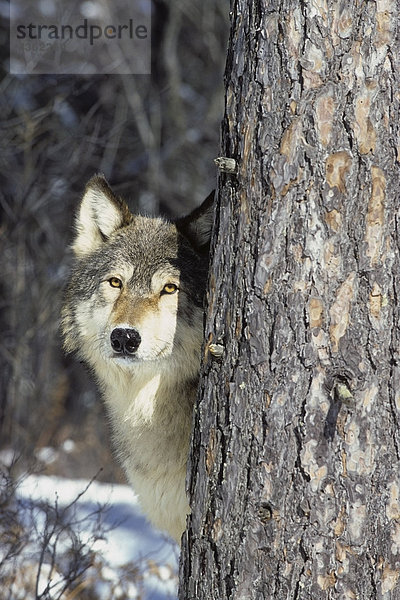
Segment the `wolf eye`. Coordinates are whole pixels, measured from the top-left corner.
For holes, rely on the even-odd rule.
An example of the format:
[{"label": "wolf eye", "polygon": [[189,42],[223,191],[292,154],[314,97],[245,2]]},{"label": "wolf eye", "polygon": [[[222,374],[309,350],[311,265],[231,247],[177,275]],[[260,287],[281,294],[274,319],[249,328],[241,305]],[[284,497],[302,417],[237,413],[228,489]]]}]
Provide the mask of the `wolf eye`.
[{"label": "wolf eye", "polygon": [[119,278],[115,277],[111,277],[108,281],[109,281],[110,286],[114,288],[121,288],[122,286],[122,282]]},{"label": "wolf eye", "polygon": [[166,284],[163,288],[161,294],[171,294],[175,293],[178,289],[177,285],[173,284]]}]

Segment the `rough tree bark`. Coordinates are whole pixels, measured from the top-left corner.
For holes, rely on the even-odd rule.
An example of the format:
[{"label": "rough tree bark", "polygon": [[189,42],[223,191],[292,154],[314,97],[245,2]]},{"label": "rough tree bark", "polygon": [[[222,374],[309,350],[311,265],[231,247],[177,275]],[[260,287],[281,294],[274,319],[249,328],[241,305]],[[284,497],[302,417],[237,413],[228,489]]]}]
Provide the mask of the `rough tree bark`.
[{"label": "rough tree bark", "polygon": [[[399,303],[400,281],[399,240],[399,47],[397,33],[399,7],[395,0],[357,1],[233,0],[226,74],[226,109],[222,127],[222,155],[236,159],[237,174],[221,173],[213,246],[203,369],[190,458],[192,514],[183,542],[180,599],[382,599],[400,599],[400,433]],[[210,357],[208,343],[223,343],[225,350],[220,362]]]}]

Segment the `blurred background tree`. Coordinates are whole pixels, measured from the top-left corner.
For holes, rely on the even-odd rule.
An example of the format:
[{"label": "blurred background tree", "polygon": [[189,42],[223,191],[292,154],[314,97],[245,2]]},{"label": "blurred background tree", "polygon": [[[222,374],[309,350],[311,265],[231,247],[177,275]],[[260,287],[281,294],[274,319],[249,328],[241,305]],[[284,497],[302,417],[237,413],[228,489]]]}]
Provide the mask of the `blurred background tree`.
[{"label": "blurred background tree", "polygon": [[[0,351],[0,449],[10,448],[22,455],[31,456],[34,450],[49,446],[60,446],[70,438],[76,443],[75,451],[61,467],[65,475],[90,476],[102,465],[104,478],[112,478],[116,466],[110,466],[106,425],[99,395],[84,368],[62,352],[58,328],[61,297],[71,258],[68,248],[74,212],[86,182],[95,172],[103,172],[118,193],[125,197],[133,210],[176,216],[188,211],[205,197],[215,184],[214,158],[218,152],[220,123],[223,111],[223,76],[226,54],[229,4],[210,0],[152,0],[152,71],[150,76],[107,75],[77,76],[35,75],[15,76],[8,73],[8,27],[1,30],[1,69],[0,199],[1,215],[0,243],[1,263],[0,277],[1,326]],[[8,17],[8,3],[1,3],[0,10]]]}]

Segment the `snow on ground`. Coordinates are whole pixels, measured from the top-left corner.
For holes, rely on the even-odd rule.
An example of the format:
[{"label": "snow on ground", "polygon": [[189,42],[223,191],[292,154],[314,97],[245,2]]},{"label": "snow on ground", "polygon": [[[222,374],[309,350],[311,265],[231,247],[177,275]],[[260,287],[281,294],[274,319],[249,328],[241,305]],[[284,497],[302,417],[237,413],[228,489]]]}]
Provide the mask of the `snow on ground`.
[{"label": "snow on ground", "polygon": [[[177,545],[151,527],[142,514],[132,489],[128,486],[66,479],[41,475],[27,475],[17,487],[17,496],[22,506],[30,506],[30,518],[34,515],[35,522],[32,526],[37,530],[42,538],[46,520],[45,514],[41,509],[43,501],[56,508],[56,513],[62,513],[65,507],[71,505],[68,513],[74,525],[79,531],[80,539],[91,545],[101,566],[92,577],[96,577],[96,592],[100,600],[124,598],[150,600],[167,600],[175,599],[177,594],[177,567],[179,552]],[[42,568],[40,585],[45,589],[50,577],[52,584],[51,598],[63,598],[59,594],[61,583],[57,585],[57,574],[51,567],[51,559]],[[140,573],[137,586],[134,581],[128,585],[122,585],[124,576],[129,570],[126,566],[130,562]],[[59,547],[63,540],[61,533],[57,539]],[[99,505],[106,505],[105,510],[99,513]],[[32,547],[28,550],[32,556]]]}]

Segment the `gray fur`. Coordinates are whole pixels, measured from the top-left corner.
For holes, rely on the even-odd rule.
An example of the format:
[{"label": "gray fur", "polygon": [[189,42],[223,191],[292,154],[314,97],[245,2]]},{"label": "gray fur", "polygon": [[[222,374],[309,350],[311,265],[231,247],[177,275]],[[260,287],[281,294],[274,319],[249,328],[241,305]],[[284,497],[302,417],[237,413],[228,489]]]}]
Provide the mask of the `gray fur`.
[{"label": "gray fur", "polygon": [[[175,224],[162,219],[132,215],[123,201],[114,196],[103,176],[97,176],[88,183],[77,215],[76,236],[73,245],[76,258],[66,290],[62,314],[62,329],[66,351],[76,352],[94,371],[110,415],[116,452],[149,518],[157,527],[165,530],[179,542],[189,509],[185,492],[185,477],[193,407],[197,386],[203,330],[203,307],[208,265],[207,247],[211,230],[207,233],[205,223],[211,221],[212,201],[208,198],[203,209],[196,209],[193,218],[186,217]],[[115,354],[110,343],[110,333],[117,327],[134,328],[140,335],[141,341],[136,353],[128,356]],[[165,293],[165,284],[178,286],[178,292]],[[111,283],[113,277],[122,284],[117,289]],[[198,219],[202,222],[198,227],[194,222]]]}]

